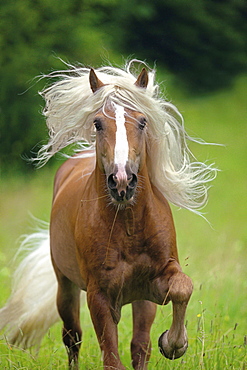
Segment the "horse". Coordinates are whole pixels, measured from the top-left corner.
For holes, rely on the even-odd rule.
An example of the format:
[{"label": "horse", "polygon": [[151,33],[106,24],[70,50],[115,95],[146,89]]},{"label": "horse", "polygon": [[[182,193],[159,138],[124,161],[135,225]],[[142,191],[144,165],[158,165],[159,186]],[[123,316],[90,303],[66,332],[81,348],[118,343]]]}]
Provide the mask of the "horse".
[{"label": "horse", "polygon": [[37,158],[42,165],[52,156],[70,144],[79,143],[79,149],[61,165],[55,176],[49,235],[38,237],[38,246],[23,262],[18,272],[19,283],[6,305],[0,312],[0,327],[11,326],[9,342],[28,347],[39,341],[50,325],[60,317],[63,322],[62,338],[67,349],[69,370],[77,370],[82,333],[79,317],[80,309],[80,292],[85,291],[89,310],[102,354],[104,369],[124,370],[118,351],[118,325],[123,305],[132,304],[133,320],[133,336],[131,342],[132,367],[137,370],[147,370],[151,352],[150,330],[155,317],[157,305],[167,305],[171,300],[173,308],[173,317],[170,329],[161,334],[158,343],[161,354],[171,360],[181,357],[188,347],[188,338],[184,322],[187,306],[193,290],[192,280],[181,270],[177,250],[175,229],[169,202],[196,212],[202,207],[207,197],[208,182],[214,178],[214,170],[211,165],[192,161],[186,141],[189,137],[184,128],[182,118],[176,107],[163,98],[154,79],[155,71],[150,69],[143,62],[139,75],[131,71],[135,61],[131,61],[124,69],[112,67],[91,68],[73,67],[67,72],[54,72],[48,76],[58,79],[41,92],[47,103],[44,111],[50,136],[49,142],[41,148]]}]

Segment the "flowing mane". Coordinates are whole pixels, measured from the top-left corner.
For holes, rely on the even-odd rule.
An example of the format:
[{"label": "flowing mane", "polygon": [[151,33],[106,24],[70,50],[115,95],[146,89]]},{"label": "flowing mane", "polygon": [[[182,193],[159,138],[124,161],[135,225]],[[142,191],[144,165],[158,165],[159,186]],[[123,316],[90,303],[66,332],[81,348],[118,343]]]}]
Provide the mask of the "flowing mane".
[{"label": "flowing mane", "polygon": [[147,118],[148,125],[146,138],[147,144],[147,162],[150,179],[153,183],[169,201],[178,206],[199,213],[198,209],[204,205],[207,199],[208,184],[216,175],[215,169],[210,165],[195,161],[187,145],[187,140],[200,141],[189,138],[184,128],[182,116],[174,105],[168,102],[161,96],[158,85],[155,81],[155,70],[149,70],[149,81],[146,90],[135,86],[136,74],[132,72],[135,60],[128,63],[124,69],[112,67],[103,67],[96,69],[97,75],[105,85],[93,95],[89,82],[89,75],[90,69],[73,67],[66,71],[54,72],[45,77],[58,79],[59,80],[41,92],[46,102],[44,112],[50,137],[49,142],[40,149],[37,159],[42,164],[46,163],[52,156],[63,148],[73,143],[78,143],[82,149],[94,148],[95,138],[95,129],[93,123],[93,117],[109,100],[130,109],[142,112]]}]

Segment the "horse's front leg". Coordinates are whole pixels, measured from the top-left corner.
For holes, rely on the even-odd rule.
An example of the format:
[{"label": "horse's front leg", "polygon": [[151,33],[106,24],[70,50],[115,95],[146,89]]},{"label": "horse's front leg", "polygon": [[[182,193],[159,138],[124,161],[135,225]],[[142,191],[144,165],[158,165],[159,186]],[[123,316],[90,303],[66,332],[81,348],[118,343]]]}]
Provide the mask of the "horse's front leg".
[{"label": "horse's front leg", "polygon": [[156,313],[156,304],[152,302],[148,301],[137,301],[132,303],[133,319],[133,338],[131,344],[132,365],[135,370],[146,370],[151,353],[150,330],[154,320]]},{"label": "horse's front leg", "polygon": [[111,370],[125,370],[125,368],[121,362],[118,351],[118,337],[117,326],[120,315],[117,319],[118,314],[113,317],[108,298],[101,292],[100,292],[96,286],[92,287],[89,285],[87,289],[87,297],[88,305],[94,327],[98,340],[102,353],[104,369]]},{"label": "horse's front leg", "polygon": [[168,284],[169,287],[168,296],[171,299],[173,307],[173,319],[172,324],[170,330],[165,331],[159,338],[159,347],[161,352],[166,358],[171,359],[175,359],[180,357],[186,352],[188,345],[187,331],[184,324],[185,316],[187,305],[193,290],[193,286],[190,278],[182,272],[180,266],[175,262],[168,267],[167,273],[170,274],[172,270],[172,275],[169,277]]}]

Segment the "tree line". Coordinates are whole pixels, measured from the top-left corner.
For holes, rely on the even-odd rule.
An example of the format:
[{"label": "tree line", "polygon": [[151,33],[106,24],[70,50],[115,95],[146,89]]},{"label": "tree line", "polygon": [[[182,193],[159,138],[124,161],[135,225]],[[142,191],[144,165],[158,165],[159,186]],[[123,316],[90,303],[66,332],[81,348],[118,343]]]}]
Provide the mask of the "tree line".
[{"label": "tree line", "polygon": [[246,71],[247,61],[247,18],[246,3],[242,0],[152,0],[132,0],[130,5],[129,0],[64,0],[60,1],[46,0],[11,0],[0,3],[0,80],[0,113],[1,143],[0,147],[1,169],[27,166],[19,157],[24,154],[38,149],[32,147],[46,138],[45,125],[41,113],[43,103],[37,92],[44,87],[45,82],[35,77],[53,70],[66,68],[59,58],[74,64],[79,63],[98,66],[104,63],[104,59],[113,59],[120,64],[122,57],[132,56],[144,59],[153,66],[155,62],[173,73],[177,81],[192,93],[204,93],[229,86],[237,75]]}]

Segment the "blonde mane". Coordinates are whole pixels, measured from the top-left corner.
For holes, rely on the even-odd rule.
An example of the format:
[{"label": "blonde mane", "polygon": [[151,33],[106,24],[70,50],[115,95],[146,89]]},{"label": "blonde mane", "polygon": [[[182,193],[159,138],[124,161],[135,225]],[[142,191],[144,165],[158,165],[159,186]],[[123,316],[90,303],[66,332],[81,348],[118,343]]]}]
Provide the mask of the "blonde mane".
[{"label": "blonde mane", "polygon": [[163,99],[159,93],[159,87],[155,82],[155,70],[149,70],[149,81],[146,89],[135,86],[136,76],[132,71],[135,59],[126,65],[125,70],[113,67],[102,67],[95,70],[98,78],[106,85],[93,94],[89,83],[89,68],[78,68],[70,66],[70,70],[59,72],[54,72],[44,77],[58,78],[58,81],[41,92],[46,102],[44,113],[49,131],[50,138],[48,143],[42,147],[38,154],[37,160],[44,165],[53,155],[70,144],[79,143],[82,148],[94,147],[95,137],[93,118],[97,111],[109,100],[128,108],[141,112],[147,117],[148,126],[147,131],[147,163],[150,179],[153,183],[169,201],[180,207],[199,213],[199,209],[205,204],[207,197],[208,183],[216,176],[216,172],[212,165],[194,161],[187,145],[187,139],[192,140],[187,134],[183,126],[183,118],[175,106]]}]

